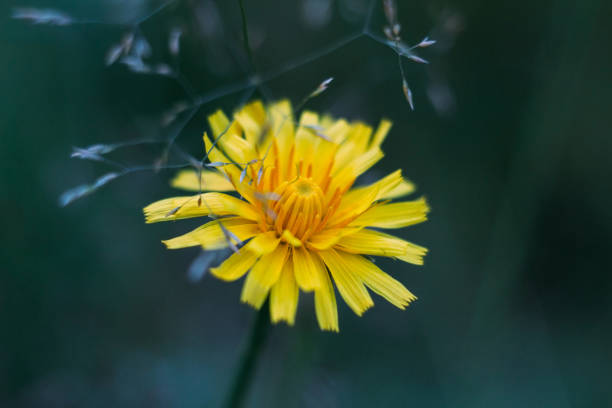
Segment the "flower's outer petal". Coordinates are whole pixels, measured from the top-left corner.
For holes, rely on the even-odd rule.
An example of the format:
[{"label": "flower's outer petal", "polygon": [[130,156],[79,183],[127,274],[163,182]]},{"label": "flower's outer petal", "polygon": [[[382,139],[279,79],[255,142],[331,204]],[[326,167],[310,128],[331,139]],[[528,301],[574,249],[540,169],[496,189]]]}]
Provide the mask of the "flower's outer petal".
[{"label": "flower's outer petal", "polygon": [[314,147],[317,137],[313,133],[313,127],[318,126],[318,116],[316,113],[309,111],[304,111],[301,115],[298,127],[295,134],[295,147],[296,161],[298,164],[301,160],[304,164],[305,169],[314,157]]},{"label": "flower's outer petal", "polygon": [[417,200],[404,202],[376,205],[370,208],[350,223],[349,226],[366,226],[382,228],[400,228],[420,223],[426,221],[429,208],[424,197]]},{"label": "flower's outer petal", "polygon": [[392,122],[386,119],[382,119],[371,141],[370,148],[376,147],[380,147],[387,135],[392,126]]},{"label": "flower's outer petal", "polygon": [[313,254],[314,260],[318,266],[316,270],[320,284],[319,288],[315,289],[315,293],[314,297],[315,303],[315,310],[319,326],[323,330],[333,331],[338,332],[339,330],[337,305],[333,285],[329,276],[329,274],[318,255]]},{"label": "flower's outer petal", "polygon": [[374,183],[367,186],[359,187],[352,189],[344,195],[342,204],[341,202],[341,208],[351,204],[353,202],[363,198],[365,196],[370,196],[370,191],[374,190],[378,191],[373,201],[400,197],[412,193],[415,188],[413,184],[403,179],[401,174],[401,170],[397,170]]},{"label": "flower's outer petal", "polygon": [[378,195],[378,185],[375,184],[369,188],[364,189],[362,194],[348,196],[343,198],[338,208],[331,217],[327,226],[329,228],[335,228],[344,226],[360,215],[370,207]]},{"label": "flower's outer petal", "polygon": [[[260,233],[260,230],[257,224],[243,218],[226,218],[228,219],[214,220],[209,222],[188,233],[168,240],[162,241],[169,249],[175,249],[200,245],[207,250],[211,250],[225,248],[229,246],[228,239],[244,241]],[[234,236],[227,237],[227,232],[224,232],[223,228]]]},{"label": "flower's outer petal", "polygon": [[292,253],[293,267],[296,281],[301,289],[307,292],[319,288],[321,284],[319,280],[320,274],[318,270],[322,267],[318,259],[313,256],[308,250],[302,247],[303,248],[294,248]]},{"label": "flower's outer petal", "polygon": [[[230,159],[222,152],[217,148],[218,144],[213,147],[213,143],[208,136],[205,131],[203,134],[203,139],[205,147],[206,153],[208,156],[208,161],[213,162],[230,163]],[[228,165],[223,168],[226,173],[228,169],[231,169],[235,166],[230,166]]]},{"label": "flower's outer petal", "polygon": [[234,113],[234,118],[240,125],[244,131],[245,138],[251,146],[255,146],[255,145],[261,136],[263,125],[266,119],[266,113],[261,101],[257,100],[246,105],[241,109]]},{"label": "flower's outer petal", "polygon": [[208,121],[215,137],[218,141],[219,146],[229,158],[239,163],[245,163],[255,158],[255,153],[252,144],[245,139],[241,137],[242,129],[238,121],[232,121],[231,123],[222,110],[218,110],[208,117]]},{"label": "flower's outer petal", "polygon": [[359,255],[340,252],[340,256],[343,262],[345,267],[349,270],[369,287],[373,291],[383,297],[398,308],[403,309],[411,302],[417,298],[399,282],[381,270],[370,261]]},{"label": "flower's outer petal", "polygon": [[403,180],[397,186],[386,193],[380,196],[380,199],[393,199],[405,196],[410,194],[416,191],[416,186],[410,181],[405,179],[401,179]]},{"label": "flower's outer petal", "polygon": [[330,229],[325,229],[309,238],[307,245],[309,248],[317,250],[324,250],[328,249],[332,247],[339,241],[342,236],[347,235],[359,230],[359,228],[328,228]]},{"label": "flower's outer petal", "polygon": [[188,170],[183,170],[178,173],[171,182],[172,187],[189,191],[193,191],[197,192],[202,191],[233,191],[234,187],[225,175],[217,171],[212,171],[204,170],[200,172],[200,177],[198,180],[198,171],[193,169]]},{"label": "flower's outer petal", "polygon": [[373,148],[358,156],[352,157],[350,161],[344,166],[340,167],[336,170],[332,170],[333,178],[332,184],[330,185],[332,192],[337,187],[343,187],[351,184],[355,179],[366,171],[384,157],[383,152],[378,148]]},{"label": "flower's outer petal", "polygon": [[351,127],[347,121],[343,119],[340,119],[333,122],[329,127],[324,130],[324,135],[328,137],[332,142],[336,144],[340,144],[344,142],[349,134]]},{"label": "flower's outer petal", "polygon": [[246,249],[260,256],[270,253],[276,249],[280,241],[280,238],[277,238],[275,231],[269,231],[264,233],[260,233],[247,244]]},{"label": "flower's outer petal", "polygon": [[285,321],[290,325],[294,324],[298,304],[299,292],[298,286],[295,280],[292,266],[289,262],[283,269],[278,280],[271,290],[270,297],[270,310],[271,320],[274,324],[280,321]]},{"label": "flower's outer petal", "polygon": [[250,203],[255,206],[257,202],[257,197],[255,188],[246,182],[246,181],[241,183],[239,175],[234,172],[227,172],[229,179],[237,193]]},{"label": "flower's outer petal", "polygon": [[228,122],[230,121],[220,109],[208,117],[209,124],[215,137],[218,138],[218,144],[228,157],[234,161],[240,163],[245,163],[255,158],[255,155],[252,144],[240,136],[242,129],[237,121]]},{"label": "flower's outer petal", "polygon": [[246,202],[234,197],[221,193],[212,192],[210,193],[200,194],[193,196],[176,197],[164,199],[153,203],[144,208],[144,212],[147,223],[166,221],[212,215],[218,216],[227,215],[236,215],[251,220],[257,220],[259,215],[253,207]]},{"label": "flower's outer petal", "polygon": [[212,132],[215,139],[222,135],[223,135],[219,141],[219,142],[228,134],[232,134],[237,135],[241,133],[241,128],[238,122],[232,121],[231,123],[222,110],[220,109],[209,115],[207,119]]},{"label": "flower's outer petal", "polygon": [[233,281],[239,279],[255,264],[257,257],[255,254],[242,248],[242,249],[228,257],[221,265],[215,268],[211,268],[210,270],[212,274],[221,279],[227,281]]},{"label": "flower's outer petal", "polygon": [[[344,141],[339,148],[334,160],[335,161],[333,169],[334,172],[351,165],[355,158],[361,156],[368,151],[368,147],[370,136],[372,132],[372,128],[369,126],[359,122],[357,122],[351,126],[349,133]],[[377,146],[376,148],[370,150],[379,150]]]},{"label": "flower's outer petal", "polygon": [[363,229],[351,234],[343,237],[336,243],[335,248],[348,252],[358,254],[392,257],[417,265],[423,265],[423,257],[427,253],[427,249],[391,235],[385,234],[381,232],[367,229]]},{"label": "flower's outer petal", "polygon": [[286,170],[288,157],[294,142],[294,128],[293,113],[291,103],[287,100],[283,100],[268,106],[269,119],[271,124],[262,144],[264,151],[273,140],[277,143],[279,163],[278,169],[280,178],[282,180],[287,178]]},{"label": "flower's outer petal", "polygon": [[333,165],[335,153],[337,152],[338,146],[337,144],[320,138],[316,146],[316,152],[313,157],[312,178],[320,185],[321,185],[329,180],[332,165]]},{"label": "flower's outer petal", "polygon": [[260,309],[265,300],[268,295],[270,288],[265,288],[258,284],[258,283],[250,272],[245,280],[241,294],[241,301],[250,305],[257,309]]},{"label": "flower's outer petal", "polygon": [[359,316],[374,304],[364,285],[361,277],[351,270],[351,265],[345,259],[346,253],[339,253],[333,249],[317,252],[326,264],[341,295],[351,309]]},{"label": "flower's outer petal", "polygon": [[255,279],[256,284],[267,290],[273,286],[277,281],[286,262],[288,253],[288,246],[283,244],[284,245],[278,245],[275,250],[262,256],[254,266],[249,274],[249,279]]}]

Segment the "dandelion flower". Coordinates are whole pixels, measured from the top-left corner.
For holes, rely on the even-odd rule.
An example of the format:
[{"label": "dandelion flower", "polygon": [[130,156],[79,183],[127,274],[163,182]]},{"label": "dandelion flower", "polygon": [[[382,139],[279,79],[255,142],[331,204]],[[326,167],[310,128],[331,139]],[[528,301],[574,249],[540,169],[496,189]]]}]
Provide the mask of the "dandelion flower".
[{"label": "dandelion flower", "polygon": [[402,310],[417,298],[399,282],[384,272],[370,260],[371,256],[389,257],[421,266],[427,249],[378,230],[402,228],[426,221],[429,209],[424,199],[396,202],[390,201],[415,191],[413,184],[403,178],[400,169],[369,185],[354,187],[355,180],[383,157],[380,147],[392,124],[383,119],[375,131],[363,122],[350,123],[343,119],[337,120],[311,112],[303,112],[298,123],[294,121],[290,102],[282,101],[266,106],[257,100],[237,111],[232,122],[219,110],[208,118],[213,137],[203,136],[209,161],[208,170],[179,172],[172,182],[174,187],[195,192],[195,195],[169,198],[151,204],[143,210],[148,223],[206,216],[213,220],[190,232],[163,242],[170,249],[199,246],[206,250],[233,247],[234,253],[217,267],[211,268],[211,273],[222,280],[233,281],[246,275],[240,300],[259,309],[269,296],[271,321],[294,323],[300,291],[313,292],[316,316],[321,330],[339,331],[334,283],[342,298],[359,317],[374,304],[368,288]]}]

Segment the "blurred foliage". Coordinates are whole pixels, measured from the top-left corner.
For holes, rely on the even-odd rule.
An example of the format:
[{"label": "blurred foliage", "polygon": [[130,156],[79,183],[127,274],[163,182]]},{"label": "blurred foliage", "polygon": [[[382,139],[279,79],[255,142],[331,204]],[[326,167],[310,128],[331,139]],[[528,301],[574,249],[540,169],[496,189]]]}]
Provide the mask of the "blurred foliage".
[{"label": "blurred foliage", "polygon": [[[249,397],[249,406],[369,407],[399,405],[470,407],[568,406],[599,407],[612,399],[607,374],[610,366],[611,264],[606,248],[612,233],[610,175],[609,96],[612,58],[605,40],[611,38],[609,1],[398,1],[403,38],[413,43],[451,30],[456,36],[421,53],[431,65],[404,64],[417,109],[411,113],[402,93],[397,58],[393,50],[364,36],[273,79],[252,97],[289,98],[296,104],[326,77],[336,78],[328,90],[308,103],[310,108],[375,123],[384,115],[396,123],[385,145],[386,158],[375,169],[380,175],[401,167],[432,203],[431,221],[403,233],[432,249],[423,268],[380,260],[381,265],[420,297],[405,313],[381,301],[361,319],[340,305],[340,335],[322,333],[316,328],[311,296],[301,295],[296,328],[274,327]],[[133,74],[122,64],[105,67],[106,52],[124,36],[127,27],[115,24],[35,25],[10,19],[14,7],[31,6],[56,9],[83,20],[130,22],[148,14],[162,3],[151,0],[119,1],[36,0],[36,5],[7,0],[0,5],[0,109],[0,210],[2,214],[0,257],[0,407],[216,406],[223,398],[255,312],[238,302],[240,285],[222,283],[208,276],[195,285],[187,279],[187,270],[198,251],[167,252],[159,241],[187,230],[189,223],[144,226],[141,207],[168,194],[171,171],[133,173],[110,182],[97,192],[60,209],[58,195],[77,184],[89,184],[110,170],[104,163],[68,159],[73,146],[120,142],[144,137],[163,138],[171,131],[159,124],[163,113],[186,97],[176,82],[165,77]],[[167,39],[172,27],[182,27],[180,67],[199,94],[245,79],[248,65],[243,47],[238,1],[183,0],[141,23],[141,32],[151,42],[154,61],[168,61]],[[259,72],[273,72],[293,60],[324,49],[361,28],[369,3],[364,0],[306,0],[283,2],[244,0],[254,63]],[[206,114],[219,107],[231,112],[243,95],[235,93],[203,105],[176,141],[187,151],[199,157]],[[112,158],[149,166],[161,151],[158,145],[126,147]],[[377,1],[370,28],[381,37],[385,17]]]}]

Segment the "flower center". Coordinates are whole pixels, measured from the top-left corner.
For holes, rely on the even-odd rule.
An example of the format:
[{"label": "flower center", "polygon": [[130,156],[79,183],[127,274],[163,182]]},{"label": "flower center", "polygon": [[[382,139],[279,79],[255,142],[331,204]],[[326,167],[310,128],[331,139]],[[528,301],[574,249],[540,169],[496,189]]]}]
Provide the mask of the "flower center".
[{"label": "flower center", "polygon": [[276,217],[273,221],[275,230],[280,234],[285,230],[289,230],[294,236],[300,239],[305,239],[317,228],[324,214],[324,195],[321,189],[311,178],[300,177],[295,181],[282,183],[274,192],[279,198],[272,207],[272,209]]}]

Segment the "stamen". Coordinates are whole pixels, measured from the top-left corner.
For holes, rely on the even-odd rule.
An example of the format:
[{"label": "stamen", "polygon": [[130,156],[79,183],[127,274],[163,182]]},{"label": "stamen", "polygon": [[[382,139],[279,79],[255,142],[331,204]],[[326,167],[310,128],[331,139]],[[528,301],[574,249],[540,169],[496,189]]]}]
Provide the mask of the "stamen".
[{"label": "stamen", "polygon": [[280,199],[273,205],[275,213],[279,215],[274,222],[274,229],[280,234],[283,230],[288,230],[297,238],[303,240],[303,236],[308,230],[312,231],[320,221],[324,206],[324,198],[323,193],[320,188],[311,178],[303,177],[299,177],[289,183],[285,182],[278,187],[274,192]]}]

